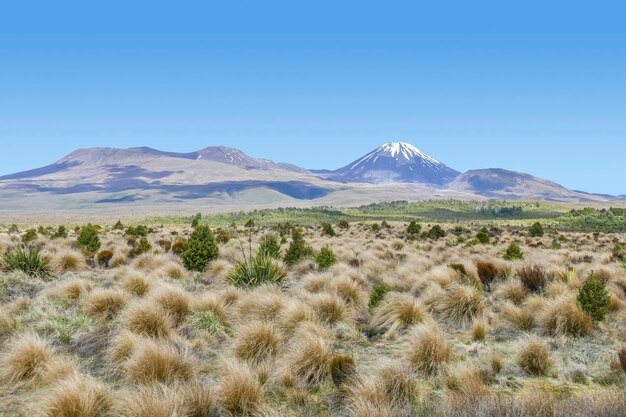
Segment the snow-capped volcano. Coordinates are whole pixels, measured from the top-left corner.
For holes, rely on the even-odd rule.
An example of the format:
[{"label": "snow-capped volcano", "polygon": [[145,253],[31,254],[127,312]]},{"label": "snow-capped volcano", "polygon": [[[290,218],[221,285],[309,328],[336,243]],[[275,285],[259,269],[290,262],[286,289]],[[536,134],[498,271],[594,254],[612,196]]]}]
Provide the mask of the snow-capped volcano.
[{"label": "snow-capped volcano", "polygon": [[328,175],[329,179],[360,182],[383,183],[395,182],[402,183],[422,183],[434,185],[444,185],[455,179],[460,173],[454,170],[410,144],[403,142],[389,142],[384,144],[362,157],[344,167],[332,172]]}]

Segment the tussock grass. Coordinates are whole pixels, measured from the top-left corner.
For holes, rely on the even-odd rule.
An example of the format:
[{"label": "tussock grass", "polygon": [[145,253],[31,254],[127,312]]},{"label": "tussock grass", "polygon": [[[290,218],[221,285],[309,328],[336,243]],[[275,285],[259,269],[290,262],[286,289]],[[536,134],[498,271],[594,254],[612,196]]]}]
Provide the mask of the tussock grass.
[{"label": "tussock grass", "polygon": [[262,411],[264,404],[263,389],[256,376],[250,367],[242,363],[234,361],[227,361],[222,368],[222,376],[217,387],[217,395],[221,405],[230,416],[256,416]]},{"label": "tussock grass", "polygon": [[180,288],[172,285],[163,285],[156,288],[150,295],[152,300],[154,300],[172,319],[177,326],[184,321],[190,310],[190,299],[188,294]]},{"label": "tussock grass", "polygon": [[372,333],[377,334],[384,334],[388,336],[395,335],[398,331],[406,329],[411,326],[419,324],[430,318],[424,307],[420,303],[417,299],[408,294],[392,292],[387,294],[384,300],[374,311],[370,324]]},{"label": "tussock grass", "polygon": [[113,405],[113,398],[108,388],[103,384],[83,375],[75,375],[66,379],[62,379],[54,384],[42,400],[41,416],[50,417],[104,417],[109,416]]},{"label": "tussock grass", "polygon": [[427,326],[423,325],[416,327],[408,336],[409,344],[406,351],[409,364],[418,371],[427,376],[434,376],[444,370],[452,358],[452,348],[442,332],[436,325],[432,324]]},{"label": "tussock grass", "polygon": [[329,364],[333,357],[332,349],[325,332],[321,327],[312,323],[305,323],[295,333],[292,340],[292,344],[287,355],[286,368],[300,383],[306,386],[315,386],[325,381],[330,377],[329,372]]},{"label": "tussock grass", "polygon": [[74,250],[69,250],[52,259],[51,264],[55,273],[72,272],[79,272],[87,270],[87,264],[84,256],[81,252]]},{"label": "tussock grass", "polygon": [[162,309],[160,305],[153,301],[142,301],[130,306],[124,313],[122,319],[123,326],[127,329],[139,335],[156,338],[168,338],[172,336],[174,332],[174,321],[166,311]]},{"label": "tussock grass", "polygon": [[539,321],[545,332],[553,336],[586,336],[591,332],[593,325],[591,318],[580,309],[573,298],[566,295],[548,303],[545,308],[540,314]]},{"label": "tussock grass", "polygon": [[196,376],[194,360],[184,352],[168,344],[151,340],[143,340],[136,343],[133,353],[128,359],[124,365],[127,377],[131,382],[139,384],[148,384],[157,382],[167,384],[184,381],[189,381]]},{"label": "tussock grass", "polygon": [[447,288],[443,294],[434,301],[433,308],[439,318],[450,322],[456,325],[465,327],[472,323],[475,319],[479,319],[483,317],[486,311],[486,305],[484,297],[476,288],[464,285],[454,284]]},{"label": "tussock grass", "polygon": [[258,364],[270,361],[276,357],[280,351],[281,339],[279,332],[273,324],[266,322],[253,322],[236,329],[235,339],[233,343],[233,352],[235,357],[241,360],[250,362],[254,364]]},{"label": "tussock grass", "polygon": [[85,299],[83,305],[83,309],[87,315],[93,318],[99,319],[105,322],[111,320],[119,314],[126,306],[129,300],[128,296],[124,291],[117,289],[107,289],[99,288],[92,291]]},{"label": "tussock grass", "polygon": [[520,348],[517,355],[517,363],[520,368],[530,375],[537,376],[545,376],[553,368],[554,364],[550,350],[545,344],[535,337],[529,337]]},{"label": "tussock grass", "polygon": [[152,281],[144,274],[134,270],[129,270],[123,274],[120,283],[122,288],[130,293],[140,297],[142,297],[152,289],[153,285]]},{"label": "tussock grass", "polygon": [[55,356],[55,351],[52,347],[49,342],[34,334],[30,333],[26,333],[17,336],[7,344],[5,350],[0,355],[0,381],[5,384],[30,383],[44,375]]}]

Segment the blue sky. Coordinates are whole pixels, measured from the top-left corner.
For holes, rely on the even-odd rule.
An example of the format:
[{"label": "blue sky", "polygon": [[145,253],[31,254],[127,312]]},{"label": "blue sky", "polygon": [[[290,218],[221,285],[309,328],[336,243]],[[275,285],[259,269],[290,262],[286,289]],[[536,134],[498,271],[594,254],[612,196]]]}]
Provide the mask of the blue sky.
[{"label": "blue sky", "polygon": [[613,194],[626,193],[624,166],[626,147],[626,7],[617,2],[501,2],[365,2],[241,2],[147,2],[23,1],[0,5],[0,174],[5,174],[51,163],[78,147],[105,146],[125,147],[146,145],[165,150],[189,151],[212,145],[236,146],[250,154],[313,168],[338,168],[388,140],[408,141],[456,169],[499,167],[528,172],[576,189]]}]

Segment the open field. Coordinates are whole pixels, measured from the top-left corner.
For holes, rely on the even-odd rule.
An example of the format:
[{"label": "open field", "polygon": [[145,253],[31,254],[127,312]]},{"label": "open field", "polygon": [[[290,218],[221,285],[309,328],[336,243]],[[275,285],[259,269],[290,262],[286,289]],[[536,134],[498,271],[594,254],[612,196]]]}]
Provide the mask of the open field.
[{"label": "open field", "polygon": [[626,222],[624,211],[591,210],[551,203],[448,202],[394,203],[342,209],[289,209],[209,215],[194,217],[154,217],[133,225],[112,224],[61,229],[57,225],[29,231],[33,224],[0,226],[0,252],[4,255],[0,277],[0,416],[153,416],[343,416],[347,417],[474,416],[625,416],[626,412]]}]

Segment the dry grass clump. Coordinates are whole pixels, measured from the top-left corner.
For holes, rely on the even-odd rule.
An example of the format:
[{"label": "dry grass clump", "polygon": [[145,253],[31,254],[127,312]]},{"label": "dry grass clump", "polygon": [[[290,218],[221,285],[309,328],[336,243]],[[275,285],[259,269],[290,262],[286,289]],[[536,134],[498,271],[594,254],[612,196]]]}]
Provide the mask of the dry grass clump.
[{"label": "dry grass clump", "polygon": [[94,318],[106,321],[112,320],[122,310],[126,307],[129,297],[124,291],[117,289],[109,289],[99,288],[92,291],[86,298],[83,304],[83,309],[86,314]]},{"label": "dry grass clump", "polygon": [[281,341],[280,335],[274,324],[267,322],[253,322],[237,329],[235,339],[233,342],[233,354],[239,359],[256,364],[267,362],[273,359],[279,353]]},{"label": "dry grass clump", "polygon": [[347,416],[386,416],[409,415],[412,405],[418,394],[417,385],[414,377],[397,364],[385,364],[370,377],[360,377],[352,378],[342,390],[342,394],[345,402],[345,412]]},{"label": "dry grass clump", "polygon": [[621,348],[618,353],[619,362],[622,369],[625,374],[626,372],[626,348]]},{"label": "dry grass clump", "polygon": [[433,308],[439,317],[452,323],[464,327],[472,323],[475,319],[483,317],[486,311],[486,303],[484,297],[476,288],[464,285],[454,284],[447,288],[441,296],[434,300]]},{"label": "dry grass clump", "polygon": [[69,272],[79,272],[87,270],[87,264],[84,256],[81,252],[74,250],[70,250],[65,252],[51,261],[51,264],[53,267],[54,272],[58,273]]},{"label": "dry grass clump", "polygon": [[122,278],[120,283],[122,288],[127,291],[137,296],[142,297],[152,289],[152,283],[148,277],[143,273],[134,270],[130,270],[124,274]]},{"label": "dry grass clump", "polygon": [[168,384],[183,381],[190,381],[195,375],[195,363],[188,355],[176,348],[168,344],[151,340],[143,340],[136,344],[133,354],[126,362],[124,366],[127,378],[134,383],[151,383],[158,382]]},{"label": "dry grass clump", "polygon": [[324,330],[317,325],[312,323],[305,323],[294,333],[292,344],[289,349],[285,366],[288,371],[301,383],[306,386],[314,386],[328,379],[329,375],[329,364],[333,357],[331,346],[327,339]]},{"label": "dry grass clump", "polygon": [[43,398],[41,410],[41,416],[50,417],[102,417],[109,416],[113,403],[113,399],[111,393],[105,385],[83,375],[75,375],[59,381],[52,386]]},{"label": "dry grass clump", "polygon": [[470,332],[471,336],[474,341],[481,341],[485,339],[487,335],[487,323],[483,320],[479,319],[475,320],[471,327]]},{"label": "dry grass clump", "polygon": [[114,365],[119,366],[123,365],[132,355],[137,345],[143,341],[142,337],[128,331],[123,331],[116,335],[110,342],[107,351],[107,357]]},{"label": "dry grass clump", "polygon": [[521,282],[516,280],[508,280],[508,281],[498,285],[497,296],[502,297],[518,305],[522,303],[526,298],[528,296],[528,292]]},{"label": "dry grass clump", "polygon": [[350,307],[357,311],[361,311],[366,309],[367,301],[367,294],[358,282],[347,276],[341,276],[333,280],[332,285],[335,293]]},{"label": "dry grass clump", "polygon": [[122,320],[123,326],[127,329],[137,334],[155,338],[169,338],[173,333],[174,322],[167,312],[162,309],[160,305],[153,301],[143,301],[130,306],[124,313]]},{"label": "dry grass clump", "polygon": [[444,370],[446,366],[452,357],[452,349],[441,330],[435,324],[429,325],[421,325],[414,329],[412,333],[408,336],[409,344],[407,351],[407,357],[411,366],[426,376],[433,376]]},{"label": "dry grass clump", "polygon": [[291,299],[286,305],[278,317],[277,321],[282,333],[287,337],[291,337],[295,331],[301,327],[302,323],[309,322],[318,322],[316,314],[311,306],[299,300],[295,300]]},{"label": "dry grass clump", "polygon": [[284,295],[280,289],[274,286],[268,285],[261,285],[253,290],[245,293],[243,296],[239,296],[240,293],[236,293],[238,298],[236,306],[238,311],[238,315],[247,321],[252,320],[271,320],[281,312],[285,305],[285,299]]},{"label": "dry grass clump", "polygon": [[312,295],[311,304],[319,320],[324,323],[331,325],[346,319],[348,314],[348,309],[342,299],[335,295],[326,293]]},{"label": "dry grass clump", "polygon": [[517,363],[520,368],[530,375],[535,376],[545,376],[552,368],[554,364],[550,350],[545,344],[535,337],[529,337],[520,348],[517,355]]},{"label": "dry grass clump", "polygon": [[548,282],[548,278],[546,270],[542,267],[538,265],[534,265],[532,266],[525,266],[517,270],[517,274],[524,287],[531,292],[536,293],[542,293]]},{"label": "dry grass clump", "polygon": [[153,384],[148,386],[135,387],[131,390],[126,390],[118,395],[118,399],[115,405],[114,416],[118,417],[176,417],[183,416],[182,411],[181,403],[178,399],[178,394],[165,386],[160,384]]},{"label": "dry grass clump", "polygon": [[197,384],[189,384],[182,387],[182,393],[180,393],[182,405],[182,415],[186,417],[219,417],[223,416],[222,410],[217,399],[217,397],[214,391],[206,387],[196,383]]},{"label": "dry grass clump", "polygon": [[0,341],[7,337],[11,335],[19,328],[21,321],[19,317],[17,317],[13,314],[8,314],[5,310],[0,310]]},{"label": "dry grass clump", "polygon": [[189,295],[180,288],[172,285],[164,285],[155,289],[153,293],[150,294],[152,299],[165,310],[177,326],[184,321],[190,310],[190,302]]},{"label": "dry grass clump", "polygon": [[48,293],[50,297],[60,299],[74,300],[78,300],[82,296],[86,294],[93,289],[94,285],[92,282],[84,279],[74,279],[65,281],[49,290]]},{"label": "dry grass clump", "polygon": [[449,404],[453,409],[457,409],[461,408],[465,409],[470,408],[472,404],[477,404],[483,398],[489,395],[489,391],[484,376],[479,369],[472,367],[465,367],[452,372],[446,377],[445,382],[448,389],[448,398]]},{"label": "dry grass clump", "polygon": [[504,318],[512,324],[519,330],[527,332],[533,329],[536,325],[537,312],[527,307],[528,306],[519,307],[509,302],[505,302],[501,307],[501,312]]},{"label": "dry grass clump", "polygon": [[8,384],[12,385],[20,383],[29,383],[42,376],[47,370],[54,358],[55,352],[51,345],[45,340],[35,334],[27,333],[18,336],[6,344],[6,349],[0,356],[0,380],[4,384]]},{"label": "dry grass clump", "polygon": [[221,405],[230,416],[252,417],[258,415],[262,411],[264,403],[263,390],[254,372],[245,364],[234,361],[227,361],[223,367],[220,380],[216,391]]},{"label": "dry grass clump", "polygon": [[593,323],[589,316],[582,311],[572,297],[566,295],[548,303],[540,315],[539,320],[543,329],[549,334],[553,336],[586,336],[592,331]]},{"label": "dry grass clump", "polygon": [[388,336],[393,336],[399,331],[423,322],[430,317],[419,301],[409,294],[393,292],[386,295],[381,304],[375,309],[370,324],[372,333],[377,334],[385,334]]}]

